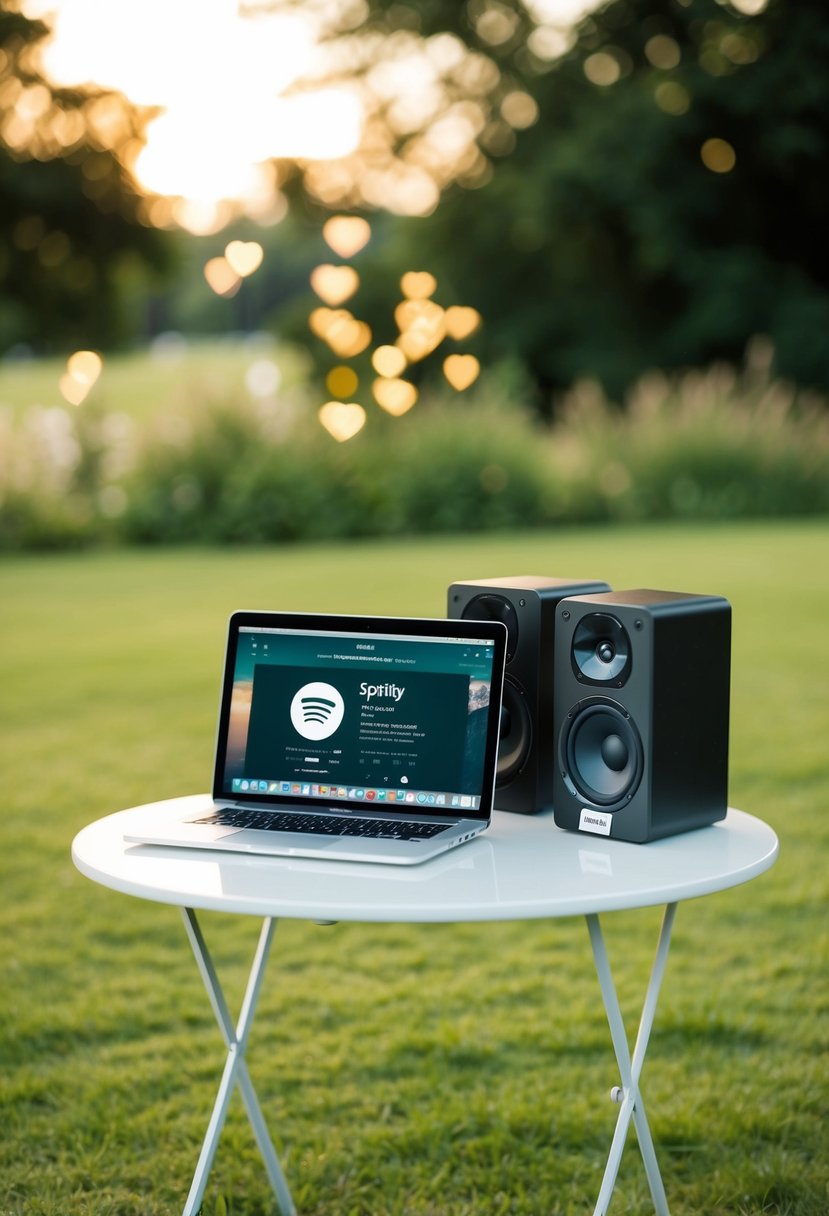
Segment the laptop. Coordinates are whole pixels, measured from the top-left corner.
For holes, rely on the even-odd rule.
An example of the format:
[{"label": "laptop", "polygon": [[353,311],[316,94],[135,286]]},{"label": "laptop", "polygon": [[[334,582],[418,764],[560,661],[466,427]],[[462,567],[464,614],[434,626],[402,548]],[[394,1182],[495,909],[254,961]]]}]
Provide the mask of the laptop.
[{"label": "laptop", "polygon": [[160,811],[128,842],[296,857],[407,865],[419,863],[472,839],[488,827],[493,806],[507,630],[500,622],[241,611],[230,617],[219,715],[212,794],[203,811],[177,819]]}]

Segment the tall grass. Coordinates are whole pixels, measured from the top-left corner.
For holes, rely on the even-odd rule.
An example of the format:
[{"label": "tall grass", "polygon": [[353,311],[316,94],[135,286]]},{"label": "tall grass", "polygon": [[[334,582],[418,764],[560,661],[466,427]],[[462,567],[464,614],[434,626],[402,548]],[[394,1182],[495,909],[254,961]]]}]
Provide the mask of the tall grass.
[{"label": "tall grass", "polygon": [[[775,869],[746,886],[683,905],[642,1084],[674,1216],[826,1216],[829,1181],[827,1153],[827,907],[829,660],[823,641],[829,587],[825,522],[778,524],[624,526],[446,538],[209,551],[189,548],[8,557],[0,565],[0,664],[4,805],[0,862],[0,1054],[0,1214],[6,1216],[163,1216],[182,1208],[225,1055],[175,909],[115,894],[82,879],[69,862],[70,839],[86,822],[120,807],[205,788],[208,779],[225,617],[239,606],[442,614],[450,581],[520,572],[604,578],[617,587],[645,585],[725,594],[735,607],[730,799],[773,824],[782,841]],[[606,1096],[618,1079],[582,921],[467,926],[279,925],[250,1051],[250,1067],[303,1216],[551,1216],[592,1210],[617,1111]],[[241,1104],[235,1100],[210,1181],[204,1212],[257,1216],[274,1209]],[[633,1025],[643,994],[658,927],[654,909],[607,916],[606,931],[624,1011]],[[257,927],[247,918],[206,914],[202,921],[235,1007],[254,946]],[[652,1210],[641,1166],[630,1144],[611,1211],[641,1216]]]}]

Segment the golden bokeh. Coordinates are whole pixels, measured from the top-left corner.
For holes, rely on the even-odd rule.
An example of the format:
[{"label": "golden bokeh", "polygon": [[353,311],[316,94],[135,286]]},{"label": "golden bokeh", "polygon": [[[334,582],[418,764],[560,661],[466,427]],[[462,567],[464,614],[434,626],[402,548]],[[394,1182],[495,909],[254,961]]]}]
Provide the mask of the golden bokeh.
[{"label": "golden bokeh", "polygon": [[444,360],[443,367],[444,375],[451,386],[460,392],[468,388],[477,378],[480,372],[480,362],[472,355],[452,354]]},{"label": "golden bokeh", "polygon": [[320,408],[318,416],[321,423],[333,438],[340,442],[344,442],[356,435],[364,426],[366,419],[366,413],[362,406],[353,402],[348,403],[336,401],[329,401]]},{"label": "golden bokeh", "polygon": [[401,279],[400,286],[404,297],[411,300],[423,300],[431,296],[437,288],[437,280],[431,273],[423,271],[411,271],[404,274]]},{"label": "golden bokeh", "polygon": [[103,366],[103,360],[97,352],[89,350],[79,350],[70,356],[67,362],[67,372],[75,380],[91,388],[100,376]]},{"label": "golden bokeh", "polygon": [[601,87],[607,87],[615,83],[620,79],[621,73],[620,65],[616,57],[604,51],[599,51],[588,56],[583,65],[584,73],[590,82]]},{"label": "golden bokeh", "polygon": [[681,53],[679,45],[675,39],[665,34],[655,34],[646,41],[644,49],[646,57],[653,66],[661,70],[671,70],[679,65],[681,58]]},{"label": "golden bokeh", "polygon": [[353,358],[363,352],[371,344],[372,336],[370,327],[364,322],[356,318],[345,310],[337,310],[337,315],[325,334],[325,340],[333,352],[341,358]]},{"label": "golden bokeh", "polygon": [[370,239],[371,235],[371,228],[368,222],[361,217],[340,215],[329,218],[323,226],[323,238],[332,250],[342,258],[347,259],[352,257],[363,249]]},{"label": "golden bokeh", "polygon": [[224,297],[230,297],[236,294],[241,284],[241,278],[224,256],[218,256],[209,260],[204,267],[204,276],[210,287],[215,293]]},{"label": "golden bokeh", "polygon": [[313,310],[309,316],[309,326],[316,336],[325,341],[334,352],[342,358],[351,358],[363,352],[371,342],[372,335],[370,327],[364,322],[355,318],[351,312],[345,309],[331,309],[324,306]]},{"label": "golden bokeh", "polygon": [[372,355],[372,364],[376,372],[382,377],[391,378],[399,376],[406,367],[407,361],[405,353],[396,346],[382,345],[375,350]]},{"label": "golden bokeh", "polygon": [[539,119],[539,108],[537,103],[528,93],[521,91],[514,91],[507,94],[501,102],[500,108],[502,117],[511,127],[519,130],[529,128]]},{"label": "golden bokeh", "polygon": [[[399,283],[404,297],[395,306],[393,316],[399,332],[394,344],[382,344],[370,353],[371,364],[378,377],[372,384],[372,394],[376,404],[395,418],[408,412],[418,402],[419,390],[412,382],[400,378],[406,367],[426,358],[448,338],[462,342],[482,325],[482,315],[473,307],[458,304],[446,309],[431,298],[438,286],[436,277],[427,270],[405,272]],[[320,264],[311,274],[312,287],[325,304],[311,310],[308,319],[309,328],[344,362],[364,353],[373,339],[370,327],[346,308],[329,305],[345,301],[359,287],[360,277],[350,265]],[[347,439],[366,423],[365,410],[353,399],[362,378],[352,367],[340,363],[327,373],[325,386],[332,399],[320,412],[320,422],[340,441]],[[330,247],[342,257],[359,250],[361,240],[370,238],[370,227],[359,223],[357,216],[334,216],[325,224],[325,237]],[[469,354],[456,354],[443,361],[443,374],[459,393],[469,387],[481,373],[478,359]]]},{"label": "golden bokeh", "polygon": [[264,255],[263,247],[256,241],[245,242],[238,240],[233,240],[226,246],[224,255],[227,262],[235,273],[241,278],[247,277],[255,272],[262,263]]},{"label": "golden bokeh", "polygon": [[310,277],[311,286],[315,292],[326,304],[335,307],[350,298],[356,291],[359,285],[359,277],[356,271],[350,266],[337,266],[330,264],[321,264],[312,271]]},{"label": "golden bokeh", "polygon": [[482,320],[481,314],[474,308],[466,306],[450,306],[445,313],[445,325],[447,337],[460,341],[471,335],[480,327]]},{"label": "golden bokeh", "polygon": [[373,394],[378,404],[391,415],[399,416],[411,409],[418,399],[418,392],[416,386],[402,379],[390,378],[381,378],[374,381],[372,388]]},{"label": "golden bokeh", "polygon": [[66,370],[59,380],[59,390],[66,401],[71,405],[78,406],[84,401],[99,377],[103,366],[102,358],[97,352],[89,350],[79,350],[71,355],[67,361]]},{"label": "golden bokeh", "polygon": [[324,306],[313,309],[308,318],[309,327],[316,336],[324,340],[327,333],[338,313],[350,316],[352,314],[346,314],[345,310],[334,310]]},{"label": "golden bokeh", "polygon": [[64,373],[59,380],[59,389],[63,397],[69,404],[77,406],[83,402],[88,394],[90,387],[76,380],[68,373]]},{"label": "golden bokeh", "polygon": [[326,378],[326,387],[331,396],[343,399],[353,396],[359,386],[359,379],[354,370],[346,366],[340,365],[330,370]]},{"label": "golden bokeh", "polygon": [[446,335],[445,310],[431,299],[406,299],[399,304],[395,310],[394,316],[400,332],[396,345],[410,362],[420,361],[437,348]]},{"label": "golden bokeh", "polygon": [[654,92],[655,102],[666,113],[676,116],[684,115],[690,109],[691,99],[688,90],[678,82],[669,80],[662,80],[657,86]]},{"label": "golden bokeh", "polygon": [[703,143],[700,153],[703,163],[710,171],[721,174],[730,172],[736,164],[736,154],[732,145],[725,140],[718,138],[710,138]]}]

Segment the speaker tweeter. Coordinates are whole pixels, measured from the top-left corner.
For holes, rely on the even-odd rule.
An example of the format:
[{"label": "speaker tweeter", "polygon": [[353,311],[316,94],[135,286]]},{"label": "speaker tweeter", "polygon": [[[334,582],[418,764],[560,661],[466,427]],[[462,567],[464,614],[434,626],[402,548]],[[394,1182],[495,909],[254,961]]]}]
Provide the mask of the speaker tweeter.
[{"label": "speaker tweeter", "polygon": [[594,684],[616,683],[621,687],[629,673],[631,652],[630,641],[626,630],[617,618],[609,614],[596,612],[588,615],[582,619],[574,633],[571,656],[573,667],[578,679]]}]

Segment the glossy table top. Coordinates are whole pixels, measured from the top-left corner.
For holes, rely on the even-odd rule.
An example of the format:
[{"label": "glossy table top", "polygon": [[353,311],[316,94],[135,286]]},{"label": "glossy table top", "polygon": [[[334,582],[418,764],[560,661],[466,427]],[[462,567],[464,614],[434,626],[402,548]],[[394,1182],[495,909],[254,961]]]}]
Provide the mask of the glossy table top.
[{"label": "glossy table top", "polygon": [[443,855],[413,867],[234,854],[220,851],[128,844],[123,838],[149,816],[197,812],[212,805],[206,793],[117,812],[83,828],[72,844],[73,862],[84,876],[120,892],[163,903],[253,915],[304,919],[388,922],[459,922],[567,916],[669,903],[701,896],[746,882],[770,868],[779,852],[776,834],[764,822],[732,808],[721,823],[643,845],[566,832],[556,827],[550,814],[526,816],[496,811],[490,828],[479,837]]}]

